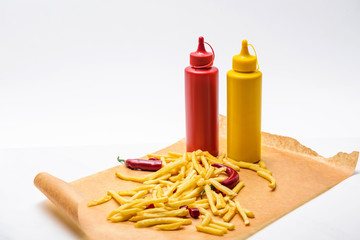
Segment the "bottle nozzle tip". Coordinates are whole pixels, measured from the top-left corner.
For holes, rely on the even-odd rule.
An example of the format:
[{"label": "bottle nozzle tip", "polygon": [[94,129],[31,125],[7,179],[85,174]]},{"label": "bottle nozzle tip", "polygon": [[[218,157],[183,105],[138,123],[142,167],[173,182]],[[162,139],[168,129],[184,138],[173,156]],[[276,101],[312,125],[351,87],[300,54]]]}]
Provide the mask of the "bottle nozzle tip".
[{"label": "bottle nozzle tip", "polygon": [[248,43],[246,39],[245,38],[242,42],[242,47],[247,47],[248,45]]}]

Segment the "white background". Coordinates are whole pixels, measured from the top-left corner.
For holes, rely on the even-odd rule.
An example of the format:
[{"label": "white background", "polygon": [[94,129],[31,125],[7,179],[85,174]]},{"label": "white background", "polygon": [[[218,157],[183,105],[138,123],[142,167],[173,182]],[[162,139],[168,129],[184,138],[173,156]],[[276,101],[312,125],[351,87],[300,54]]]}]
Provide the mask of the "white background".
[{"label": "white background", "polygon": [[[1,204],[6,212],[0,215],[0,239],[42,239],[50,236],[54,239],[79,239],[78,235],[45,208],[41,202],[44,198],[31,184],[36,172],[47,171],[68,182],[113,166],[117,155],[128,157],[139,156],[166,146],[183,137],[185,133],[183,70],[189,63],[189,53],[196,50],[198,37],[203,36],[214,48],[216,55],[215,64],[220,70],[220,113],[226,115],[226,73],[231,67],[232,56],[239,53],[242,39],[246,39],[255,46],[263,76],[263,131],[294,137],[327,158],[341,151],[349,152],[359,150],[360,138],[359,116],[360,82],[358,71],[360,64],[360,1],[128,1],[15,1],[1,0],[0,5],[0,150],[0,168]],[[330,191],[293,212],[259,233],[253,238],[295,238],[316,237],[327,239],[344,237],[357,239],[360,231],[354,224],[359,221],[359,175],[357,174]],[[15,225],[20,216],[27,218],[20,232]],[[16,209],[14,203],[23,203],[26,195],[28,205]]]}]

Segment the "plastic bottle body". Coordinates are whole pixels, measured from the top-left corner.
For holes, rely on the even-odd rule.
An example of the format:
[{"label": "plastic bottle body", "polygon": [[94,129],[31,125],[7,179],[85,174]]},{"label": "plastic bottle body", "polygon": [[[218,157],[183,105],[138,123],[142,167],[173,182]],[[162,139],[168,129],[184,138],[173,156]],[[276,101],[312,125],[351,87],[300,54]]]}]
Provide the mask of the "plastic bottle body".
[{"label": "plastic bottle body", "polygon": [[261,106],[262,84],[262,73],[258,71],[246,73],[230,70],[227,74],[227,151],[228,157],[238,161],[252,162],[253,163],[259,161],[261,158]]},{"label": "plastic bottle body", "polygon": [[186,117],[186,146],[188,153],[200,149],[208,152],[215,156],[218,155],[219,136],[218,109],[218,71],[217,67],[201,68],[186,67],[185,72],[185,95]]}]

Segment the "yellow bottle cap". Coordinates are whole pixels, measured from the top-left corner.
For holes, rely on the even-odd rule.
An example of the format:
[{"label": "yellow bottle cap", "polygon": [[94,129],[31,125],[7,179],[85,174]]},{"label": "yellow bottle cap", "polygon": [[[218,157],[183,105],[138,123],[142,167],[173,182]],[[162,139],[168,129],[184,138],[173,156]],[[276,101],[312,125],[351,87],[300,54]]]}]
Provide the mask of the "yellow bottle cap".
[{"label": "yellow bottle cap", "polygon": [[242,46],[240,54],[233,57],[233,61],[232,66],[233,70],[240,72],[253,72],[257,70],[257,57],[250,54],[248,50],[248,44],[247,40],[243,40],[242,42]]}]

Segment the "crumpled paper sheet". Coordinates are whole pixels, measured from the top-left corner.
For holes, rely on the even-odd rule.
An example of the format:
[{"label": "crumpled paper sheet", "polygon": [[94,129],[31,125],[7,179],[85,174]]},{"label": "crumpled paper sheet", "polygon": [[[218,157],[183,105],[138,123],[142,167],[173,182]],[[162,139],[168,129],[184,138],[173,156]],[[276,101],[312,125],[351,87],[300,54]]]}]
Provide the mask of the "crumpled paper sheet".
[{"label": "crumpled paper sheet", "polygon": [[[258,176],[254,171],[243,169],[239,172],[241,181],[245,181],[245,186],[237,196],[242,206],[254,212],[256,218],[250,219],[250,226],[245,227],[241,219],[237,214],[232,221],[236,226],[235,231],[230,231],[220,238],[225,239],[245,239],[274,221],[334,186],[352,175],[357,163],[359,152],[353,152],[349,154],[341,152],[330,158],[325,158],[319,155],[314,151],[302,145],[295,139],[262,132],[262,159],[277,180],[277,187],[273,192],[268,186],[268,181]],[[133,223],[128,222],[120,223],[112,223],[106,220],[108,213],[119,205],[113,200],[99,206],[89,208],[85,205],[90,201],[106,194],[107,190],[129,190],[140,184],[121,180],[115,176],[115,172],[119,171],[126,174],[140,176],[149,172],[134,171],[127,169],[124,165],[120,165],[70,183],[65,182],[46,173],[41,173],[36,176],[34,183],[55,205],[86,233],[90,239],[150,239],[163,240],[168,239],[179,240],[185,238],[189,240],[193,239],[202,240],[219,239],[219,237],[197,232],[194,225],[200,224],[200,220],[193,220],[192,225],[185,226],[181,231],[162,231],[151,228],[135,228]],[[226,151],[226,117],[220,115],[220,151]],[[169,151],[180,152],[185,152],[185,138],[155,153],[160,154],[165,154]]]}]

